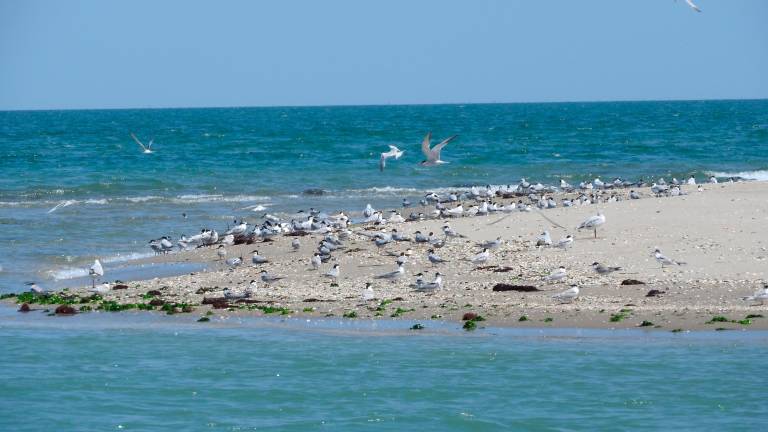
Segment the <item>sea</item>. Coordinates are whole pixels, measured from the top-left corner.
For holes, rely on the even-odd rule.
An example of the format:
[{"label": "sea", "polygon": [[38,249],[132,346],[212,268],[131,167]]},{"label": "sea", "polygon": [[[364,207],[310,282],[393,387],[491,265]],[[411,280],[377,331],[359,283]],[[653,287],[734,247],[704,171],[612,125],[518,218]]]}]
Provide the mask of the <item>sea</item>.
[{"label": "sea", "polygon": [[[85,284],[89,264],[98,257],[104,264],[107,279],[138,279],[200,270],[193,264],[142,266],[132,263],[151,254],[147,241],[167,234],[175,239],[210,227],[222,231],[237,218],[258,224],[266,214],[289,215],[307,209],[360,211],[368,204],[381,209],[398,208],[403,198],[416,202],[428,192],[444,192],[476,185],[517,183],[522,178],[546,184],[591,180],[677,178],[735,177],[768,181],[768,100],[714,101],[171,109],[0,112],[0,292],[23,292],[31,281],[49,289]],[[759,431],[768,429],[765,359],[768,354],[768,333],[759,331],[683,332],[624,330],[482,328],[469,333],[453,322],[423,322],[424,330],[409,330],[415,322],[391,320],[213,317],[209,323],[197,322],[198,313],[168,316],[153,312],[91,313],[55,318],[40,310],[21,315],[14,306],[0,305],[0,430],[132,430],[301,431],[412,430],[435,431],[718,430]],[[429,130],[436,141],[459,134],[443,151],[444,166],[419,167],[421,140]],[[380,172],[379,155],[391,144],[406,152]],[[153,154],[144,154],[129,134],[152,143]]]}]

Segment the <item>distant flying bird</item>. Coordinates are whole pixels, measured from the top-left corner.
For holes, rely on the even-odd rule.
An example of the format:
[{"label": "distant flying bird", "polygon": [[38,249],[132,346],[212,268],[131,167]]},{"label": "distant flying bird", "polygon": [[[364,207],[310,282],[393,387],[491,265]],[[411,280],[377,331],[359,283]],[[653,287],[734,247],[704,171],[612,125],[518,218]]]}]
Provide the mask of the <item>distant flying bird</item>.
[{"label": "distant flying bird", "polygon": [[380,158],[380,164],[379,162],[380,171],[384,171],[386,164],[386,160],[390,158],[397,160],[402,156],[404,152],[400,150],[394,145],[389,145],[390,151],[381,153]]},{"label": "distant flying bird", "polygon": [[142,149],[144,154],[150,154],[154,152],[150,149],[153,143],[153,139],[152,138],[146,146],[132,133],[130,133],[130,135],[133,139]]},{"label": "distant flying bird", "polygon": [[685,0],[688,6],[692,9],[697,12],[702,12],[702,11],[698,6],[694,4],[692,0]]},{"label": "distant flying bird", "polygon": [[422,143],[422,151],[426,158],[425,160],[420,163],[423,166],[432,166],[449,163],[441,160],[441,151],[447,144],[459,135],[454,135],[444,140],[430,148],[431,132],[428,132]]}]

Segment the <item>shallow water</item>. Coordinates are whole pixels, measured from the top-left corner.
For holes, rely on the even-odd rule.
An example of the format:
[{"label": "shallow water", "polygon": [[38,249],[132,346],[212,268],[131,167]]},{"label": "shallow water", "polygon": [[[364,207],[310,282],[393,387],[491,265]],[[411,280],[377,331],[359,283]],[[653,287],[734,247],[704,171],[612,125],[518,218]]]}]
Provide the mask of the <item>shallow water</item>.
[{"label": "shallow water", "polygon": [[454,323],[425,322],[425,331],[408,331],[408,321],[237,319],[196,324],[196,315],[169,316],[147,313],[95,313],[69,317],[45,317],[40,313],[20,314],[7,307],[0,307],[0,430],[55,429],[73,431],[110,430],[359,430],[366,427],[378,430],[765,430],[766,420],[764,360],[768,352],[768,332],[698,332],[674,334],[663,332],[557,329],[483,329],[467,334]]},{"label": "shallow water", "polygon": [[[109,277],[113,263],[150,252],[146,241],[165,235],[196,234],[203,226],[223,230],[234,217],[247,217],[254,223],[266,211],[279,213],[314,207],[329,211],[362,209],[368,201],[378,208],[396,207],[404,195],[414,200],[429,190],[469,184],[514,183],[521,177],[552,184],[561,176],[573,183],[599,175],[604,177],[675,176],[680,179],[694,173],[701,179],[709,172],[768,180],[768,101],[764,100],[724,101],[326,107],[0,112],[0,267],[0,291],[18,291],[26,280],[45,286],[80,275],[95,256],[103,259]],[[437,139],[456,133],[461,136],[446,147],[443,158],[451,164],[431,169],[419,167],[421,138],[429,129]],[[391,162],[383,174],[377,169],[378,155],[391,143],[406,151],[401,160]],[[133,130],[146,142],[154,136],[156,154],[144,155],[128,135]],[[328,192],[320,197],[301,195],[306,188],[321,188]]]}]

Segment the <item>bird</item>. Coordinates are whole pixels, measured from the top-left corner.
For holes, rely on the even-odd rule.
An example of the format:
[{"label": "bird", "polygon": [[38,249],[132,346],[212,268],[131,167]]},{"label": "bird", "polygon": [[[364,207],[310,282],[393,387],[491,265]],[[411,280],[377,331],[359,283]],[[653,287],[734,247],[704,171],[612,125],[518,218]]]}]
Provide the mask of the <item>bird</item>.
[{"label": "bird", "polygon": [[233,268],[240,266],[243,262],[243,260],[242,256],[240,257],[234,257],[226,260],[225,263],[229,266]]},{"label": "bird", "polygon": [[495,249],[499,248],[502,244],[502,238],[498,236],[495,240],[491,240],[478,244],[478,246],[489,249]]},{"label": "bird", "polygon": [[436,254],[435,255],[434,249],[429,249],[428,252],[428,260],[434,265],[440,264],[443,263],[448,262]]},{"label": "bird", "polygon": [[569,289],[561,293],[556,294],[552,296],[552,298],[558,300],[562,303],[569,303],[573,301],[578,297],[579,293],[579,287],[576,285],[572,285]]},{"label": "bird", "polygon": [[692,0],[685,0],[686,4],[692,9],[697,12],[702,12],[702,10],[695,4],[694,4]]},{"label": "bird", "polygon": [[490,252],[489,254],[488,248],[483,248],[483,250],[479,253],[469,259],[473,264],[481,264],[487,262],[487,261],[490,257]]},{"label": "bird", "polygon": [[443,232],[446,237],[452,237],[465,238],[466,236],[459,233],[454,230],[450,225],[446,223],[442,228]]},{"label": "bird", "polygon": [[375,276],[376,279],[386,279],[394,281],[396,279],[400,278],[405,272],[404,265],[402,264],[398,264],[398,266],[397,270],[387,273],[380,275]]},{"label": "bird", "polygon": [[406,252],[401,252],[399,256],[397,257],[396,261],[398,265],[407,263],[408,259],[405,253]]},{"label": "bird", "polygon": [[419,164],[423,166],[432,166],[449,163],[441,160],[441,150],[451,141],[455,139],[458,135],[453,135],[430,148],[431,132],[428,132],[423,141],[421,149],[426,159]]},{"label": "bird", "polygon": [[95,288],[95,282],[97,278],[103,277],[104,273],[103,267],[97,258],[92,265],[89,270],[89,274],[92,279],[92,288]]},{"label": "bird", "polygon": [[321,264],[322,260],[320,254],[316,252],[314,254],[310,260],[310,264],[312,265],[313,269],[317,270]]},{"label": "bird", "polygon": [[300,241],[298,238],[294,238],[292,241],[291,246],[294,251],[298,251],[300,249],[301,245]]},{"label": "bird", "polygon": [[553,271],[548,275],[545,278],[545,280],[550,281],[560,281],[564,279],[567,275],[566,269],[564,266],[560,266],[559,268]]},{"label": "bird", "polygon": [[433,291],[437,290],[442,289],[442,274],[438,272],[435,273],[435,279],[431,282],[427,283],[423,282],[419,283],[417,279],[417,284],[416,291]]},{"label": "bird", "polygon": [[227,287],[228,288],[224,288],[223,293],[225,298],[230,299],[241,299],[249,297],[248,291],[236,291],[231,289]]},{"label": "bird", "polygon": [[536,246],[550,246],[552,245],[552,241],[550,235],[548,231],[543,231],[537,238],[536,242]]},{"label": "bird", "polygon": [[746,301],[760,303],[758,304],[763,305],[765,301],[768,301],[768,283],[764,283],[762,288],[758,290],[751,296],[741,298]]},{"label": "bird", "polygon": [[144,154],[150,154],[154,151],[150,149],[153,143],[153,139],[152,138],[146,146],[132,133],[130,133],[130,135],[133,139],[142,149]]},{"label": "bird", "polygon": [[25,284],[29,287],[29,291],[37,294],[41,294],[45,292],[45,290],[41,288],[34,282],[28,282]]},{"label": "bird", "polygon": [[402,156],[404,152],[400,150],[394,145],[389,145],[390,150],[386,152],[381,153],[380,158],[379,166],[381,171],[383,172],[385,168],[387,159],[392,158],[398,160]]},{"label": "bird", "polygon": [[371,283],[366,283],[366,287],[362,290],[361,297],[361,298],[363,302],[367,302],[375,299],[375,295],[374,291],[371,285]]},{"label": "bird", "polygon": [[227,251],[224,245],[219,245],[217,249],[217,254],[219,258],[219,260],[223,260],[225,259],[227,255]]},{"label": "bird", "polygon": [[597,238],[597,227],[604,224],[606,221],[606,217],[599,210],[596,216],[592,216],[583,221],[577,228],[578,230],[585,229],[594,229],[594,238]]},{"label": "bird", "polygon": [[89,291],[99,294],[105,294],[111,291],[111,287],[109,283],[105,282],[101,284],[93,287]]},{"label": "bird", "polygon": [[255,251],[252,251],[252,262],[254,265],[258,265],[268,263],[269,261],[268,259],[264,257],[259,255],[257,250],[253,250]]},{"label": "bird", "polygon": [[568,247],[572,245],[574,241],[573,236],[569,234],[565,237],[560,239],[558,242],[556,246],[567,250]]},{"label": "bird", "polygon": [[660,248],[655,248],[653,255],[657,262],[661,264],[662,270],[666,264],[668,266],[673,265],[684,265],[685,263],[674,260],[669,258],[661,253]]},{"label": "bird", "polygon": [[334,264],[332,268],[327,272],[323,275],[335,281],[337,280],[340,274],[340,268],[339,264]]},{"label": "bird", "polygon": [[260,277],[262,281],[269,284],[278,281],[282,279],[284,279],[284,277],[270,275],[266,270],[262,270],[260,273]]},{"label": "bird", "polygon": [[595,262],[591,265],[595,272],[596,272],[601,275],[606,275],[622,269],[621,267],[617,267],[605,266],[599,263],[600,262]]}]

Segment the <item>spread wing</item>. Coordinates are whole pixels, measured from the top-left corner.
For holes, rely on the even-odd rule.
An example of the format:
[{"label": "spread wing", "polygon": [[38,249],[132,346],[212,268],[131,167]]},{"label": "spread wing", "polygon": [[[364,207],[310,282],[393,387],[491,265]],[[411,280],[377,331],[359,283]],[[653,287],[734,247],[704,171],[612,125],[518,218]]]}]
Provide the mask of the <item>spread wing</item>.
[{"label": "spread wing", "polygon": [[130,133],[130,135],[133,139],[142,149],[143,150],[147,150],[147,148],[133,133]]},{"label": "spread wing", "polygon": [[446,145],[451,141],[458,137],[458,135],[454,135],[450,137],[449,137],[433,147],[431,151],[434,154],[439,156],[442,149]]},{"label": "spread wing", "polygon": [[422,143],[421,149],[426,158],[429,159],[431,154],[430,147],[431,136],[431,132],[432,131],[428,132],[424,139]]},{"label": "spread wing", "polygon": [[698,6],[694,4],[692,0],[686,0],[686,3],[694,10],[698,12],[701,12],[701,10]]}]

